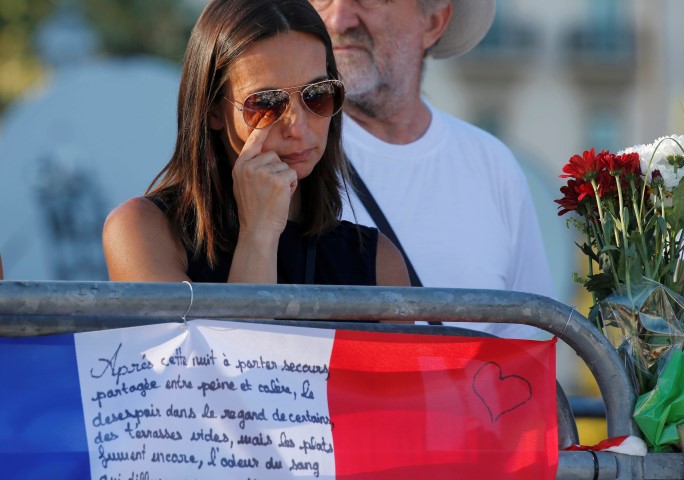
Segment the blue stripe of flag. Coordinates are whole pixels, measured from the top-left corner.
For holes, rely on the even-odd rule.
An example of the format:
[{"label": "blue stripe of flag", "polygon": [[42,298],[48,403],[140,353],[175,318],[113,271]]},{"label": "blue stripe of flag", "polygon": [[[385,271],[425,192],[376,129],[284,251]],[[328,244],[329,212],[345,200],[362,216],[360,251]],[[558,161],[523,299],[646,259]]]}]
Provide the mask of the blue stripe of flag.
[{"label": "blue stripe of flag", "polygon": [[0,338],[0,478],[9,480],[80,479],[90,479],[89,461],[73,334],[52,336],[17,338]]}]

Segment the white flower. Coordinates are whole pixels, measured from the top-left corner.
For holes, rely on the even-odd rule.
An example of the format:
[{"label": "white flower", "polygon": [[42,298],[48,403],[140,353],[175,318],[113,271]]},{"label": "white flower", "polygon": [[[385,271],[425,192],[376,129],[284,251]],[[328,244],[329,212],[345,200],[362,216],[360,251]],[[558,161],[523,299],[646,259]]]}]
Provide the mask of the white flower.
[{"label": "white flower", "polygon": [[661,137],[657,139],[652,143],[647,145],[639,145],[628,148],[618,153],[638,153],[640,160],[642,175],[646,176],[645,177],[648,184],[651,180],[651,172],[655,170],[659,170],[663,178],[666,191],[670,191],[679,184],[684,175],[684,168],[677,168],[669,163],[668,156],[677,155],[684,155],[684,135],[671,135],[666,137]]}]

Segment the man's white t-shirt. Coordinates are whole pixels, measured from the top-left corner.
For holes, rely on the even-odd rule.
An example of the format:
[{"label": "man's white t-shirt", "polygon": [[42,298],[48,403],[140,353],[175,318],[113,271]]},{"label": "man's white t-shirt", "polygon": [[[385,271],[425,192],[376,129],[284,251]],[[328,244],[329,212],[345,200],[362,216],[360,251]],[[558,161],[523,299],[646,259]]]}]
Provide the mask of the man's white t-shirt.
[{"label": "man's white t-shirt", "polygon": [[[389,144],[374,137],[345,114],[343,124],[343,143],[346,154],[380,207],[401,243],[423,285],[429,287],[510,290],[554,297],[552,282],[536,215],[527,183],[523,173],[509,149],[493,136],[474,126],[427,105],[433,116],[427,133],[413,143],[402,145]],[[537,329],[523,325],[501,324],[461,323],[457,325],[488,332],[502,337],[529,338],[539,333]],[[352,194],[352,210],[346,204],[342,218],[365,225],[376,225],[359,199]]]}]

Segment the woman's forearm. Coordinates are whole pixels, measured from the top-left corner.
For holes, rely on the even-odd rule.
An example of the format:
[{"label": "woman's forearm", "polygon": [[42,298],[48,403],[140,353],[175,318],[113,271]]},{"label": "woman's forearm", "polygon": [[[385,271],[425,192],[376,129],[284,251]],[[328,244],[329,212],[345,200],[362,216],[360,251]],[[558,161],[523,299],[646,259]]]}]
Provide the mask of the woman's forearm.
[{"label": "woman's forearm", "polygon": [[280,234],[276,232],[264,231],[240,231],[228,278],[228,283],[277,284],[277,251]]}]

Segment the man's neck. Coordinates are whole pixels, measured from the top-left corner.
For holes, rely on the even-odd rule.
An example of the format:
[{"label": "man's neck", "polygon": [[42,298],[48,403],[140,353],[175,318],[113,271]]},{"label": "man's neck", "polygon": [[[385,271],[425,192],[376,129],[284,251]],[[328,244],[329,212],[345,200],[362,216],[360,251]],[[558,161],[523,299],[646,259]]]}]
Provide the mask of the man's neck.
[{"label": "man's neck", "polygon": [[[431,122],[431,112],[418,95],[413,101],[403,103],[400,107],[372,113],[367,111],[359,105],[348,99],[345,104],[344,111],[363,128],[372,135],[385,142],[399,145],[412,143],[425,134]],[[394,102],[398,102],[397,96],[393,98]],[[386,106],[392,102],[383,102]]]}]

